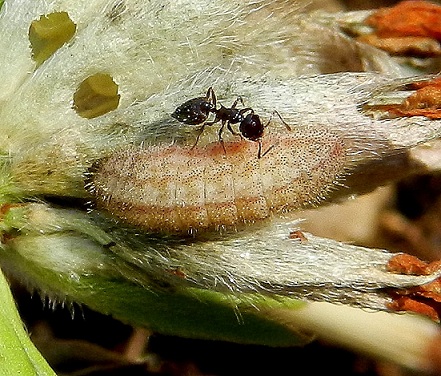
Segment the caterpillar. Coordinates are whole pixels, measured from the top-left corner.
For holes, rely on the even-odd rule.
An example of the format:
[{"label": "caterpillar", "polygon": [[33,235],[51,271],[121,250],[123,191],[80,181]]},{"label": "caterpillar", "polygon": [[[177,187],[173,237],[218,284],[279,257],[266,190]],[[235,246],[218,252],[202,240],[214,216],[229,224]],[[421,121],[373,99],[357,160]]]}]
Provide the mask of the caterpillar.
[{"label": "caterpillar", "polygon": [[348,151],[343,138],[337,133],[324,129],[305,128],[300,132],[283,132],[265,137],[265,141],[274,146],[270,153],[261,158],[257,158],[254,143],[244,140],[221,143],[217,142],[191,148],[178,145],[131,147],[117,151],[98,162],[91,174],[87,188],[93,196],[97,208],[108,212],[127,223],[151,232],[170,233],[193,233],[205,230],[217,230],[225,228],[235,228],[240,225],[265,220],[274,214],[287,212],[314,204],[324,197],[342,176]]}]

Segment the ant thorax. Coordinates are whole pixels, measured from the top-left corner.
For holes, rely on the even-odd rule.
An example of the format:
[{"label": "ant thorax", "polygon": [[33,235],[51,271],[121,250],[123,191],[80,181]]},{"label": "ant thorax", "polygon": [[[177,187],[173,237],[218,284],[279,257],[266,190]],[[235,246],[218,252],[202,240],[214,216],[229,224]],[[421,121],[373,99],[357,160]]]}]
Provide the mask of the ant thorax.
[{"label": "ant thorax", "polygon": [[221,105],[220,109],[216,111],[216,117],[215,121],[228,122],[231,124],[236,124],[241,122],[244,118],[244,117],[240,110],[235,108],[236,107],[227,108],[222,105]]}]

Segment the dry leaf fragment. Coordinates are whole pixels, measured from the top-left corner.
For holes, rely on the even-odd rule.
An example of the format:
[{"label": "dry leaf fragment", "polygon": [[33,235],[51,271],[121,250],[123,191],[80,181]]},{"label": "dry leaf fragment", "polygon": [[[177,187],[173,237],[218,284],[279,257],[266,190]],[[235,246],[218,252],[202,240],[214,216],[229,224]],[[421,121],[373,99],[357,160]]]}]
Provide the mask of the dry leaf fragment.
[{"label": "dry leaf fragment", "polygon": [[[393,302],[388,305],[389,308],[399,311],[405,311],[418,313],[427,316],[433,320],[439,322],[441,311],[441,279],[438,278],[433,281],[423,285],[404,289],[398,289],[392,292]],[[391,258],[388,263],[388,270],[395,273],[400,273],[412,275],[429,275],[441,268],[441,261],[436,261],[429,263],[422,261],[414,256],[406,254],[400,254]]]},{"label": "dry leaf fragment", "polygon": [[441,6],[423,1],[404,1],[391,8],[383,8],[374,13],[365,20],[365,24],[371,26],[374,30],[373,34],[363,35],[358,38],[359,41],[372,45],[393,55],[418,56],[424,57],[433,56],[439,56],[441,53],[441,48],[439,41],[441,38]]},{"label": "dry leaf fragment", "polygon": [[414,256],[406,254],[398,254],[390,259],[387,265],[388,271],[395,273],[410,275],[429,275],[435,272],[441,268],[441,261],[436,261],[429,263],[423,261]]},{"label": "dry leaf fragment", "polygon": [[403,1],[393,7],[380,9],[372,15],[366,20],[367,24],[375,28],[376,34],[380,37],[397,37],[410,36],[429,37],[437,40],[441,40],[441,6],[439,5],[424,1]]},{"label": "dry leaf fragment", "polygon": [[409,91],[412,93],[401,101],[401,103],[375,106],[374,107],[383,111],[387,111],[389,115],[401,117],[424,116],[432,120],[441,119],[441,78],[437,77],[432,79],[413,82],[404,87],[405,91]]},{"label": "dry leaf fragment", "polygon": [[361,42],[366,43],[385,51],[392,55],[402,55],[428,57],[441,55],[441,47],[437,40],[427,37],[416,37],[412,36],[400,37],[380,37],[374,33],[360,36],[357,40]]}]

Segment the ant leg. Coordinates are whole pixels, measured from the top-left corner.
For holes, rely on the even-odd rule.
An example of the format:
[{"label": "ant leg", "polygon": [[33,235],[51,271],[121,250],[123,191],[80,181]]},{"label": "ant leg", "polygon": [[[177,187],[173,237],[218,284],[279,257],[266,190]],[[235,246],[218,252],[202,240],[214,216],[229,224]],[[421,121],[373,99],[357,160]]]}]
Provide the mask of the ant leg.
[{"label": "ant leg", "polygon": [[[203,123],[203,124],[199,130],[199,132],[195,143],[191,149],[193,149],[197,144],[206,126],[211,126],[219,121],[220,120],[216,117],[214,121],[208,122]],[[221,134],[222,132],[223,124],[220,131]],[[218,137],[221,139],[221,136]]]},{"label": "ant leg", "polygon": [[241,136],[239,137],[243,138],[242,134],[237,132],[232,129],[231,124],[228,120],[227,125],[227,127],[230,132],[234,135],[237,136]]},{"label": "ant leg", "polygon": [[204,123],[199,130],[199,132],[197,136],[195,144],[192,146],[191,150],[193,150],[196,146],[199,141],[200,137],[202,134],[206,125],[206,123]]},{"label": "ant leg", "polygon": [[238,102],[239,102],[243,105],[241,106],[244,106],[244,104],[243,100],[241,96],[238,96],[236,100],[234,101],[232,107],[230,108],[235,108]]},{"label": "ant leg", "polygon": [[220,128],[218,132],[219,141],[222,142],[223,142],[222,134],[224,129],[225,123],[223,120]]},{"label": "ant leg", "polygon": [[276,145],[271,145],[263,154],[261,153],[262,149],[262,142],[259,138],[258,142],[259,144],[258,155],[258,159],[262,158],[272,150]]},{"label": "ant leg", "polygon": [[216,96],[212,87],[209,87],[208,92],[207,90],[206,98],[208,102],[211,98],[212,105],[213,104],[215,108],[216,107],[216,103],[217,101]]},{"label": "ant leg", "polygon": [[225,122],[226,121],[222,121],[222,124],[218,132],[219,141],[221,144],[223,148],[225,154],[226,154],[226,150],[222,136],[223,130],[224,130]]}]

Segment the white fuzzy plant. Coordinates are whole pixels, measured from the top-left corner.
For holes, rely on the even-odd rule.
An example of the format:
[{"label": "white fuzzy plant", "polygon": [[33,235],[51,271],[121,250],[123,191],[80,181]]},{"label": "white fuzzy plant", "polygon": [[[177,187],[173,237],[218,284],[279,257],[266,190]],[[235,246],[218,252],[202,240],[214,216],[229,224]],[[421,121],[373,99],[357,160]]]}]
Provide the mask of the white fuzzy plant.
[{"label": "white fuzzy plant", "polygon": [[[55,302],[77,302],[135,325],[172,335],[278,346],[300,345],[310,338],[304,332],[419,370],[428,370],[432,365],[425,355],[440,335],[437,325],[422,317],[385,313],[390,297],[385,291],[428,283],[439,275],[415,276],[388,273],[385,265],[393,255],[384,250],[365,249],[306,234],[308,242],[288,238],[293,227],[299,227],[295,210],[232,229],[207,232],[195,230],[195,238],[158,234],[126,225],[124,218],[115,218],[88,205],[71,206],[73,200],[107,201],[121,191],[130,202],[149,195],[137,181],[130,187],[116,180],[103,197],[92,197],[86,183],[96,162],[107,163],[107,170],[139,176],[153,167],[146,162],[127,172],[122,168],[142,150],[152,154],[173,146],[190,150],[197,134],[197,127],[180,123],[169,116],[178,105],[191,98],[204,96],[209,86],[215,89],[219,101],[228,107],[239,95],[266,123],[275,109],[293,130],[289,133],[276,117],[267,130],[277,141],[289,136],[291,144],[300,139],[295,168],[287,175],[306,174],[309,180],[303,187],[297,208],[316,205],[380,185],[383,181],[368,181],[361,187],[354,184],[373,163],[381,170],[381,160],[399,160],[411,148],[441,135],[441,122],[422,118],[380,119],[361,110],[364,104],[393,100],[405,83],[413,81],[409,69],[397,64],[384,53],[353,41],[341,33],[335,22],[345,16],[300,15],[299,8],[290,1],[177,0],[169,1],[113,0],[66,1],[12,0],[4,2],[0,16],[0,148],[1,159],[0,196],[2,207],[0,265]],[[107,75],[117,86],[118,98],[117,107],[97,116],[81,116],[74,95],[85,80],[94,75]],[[30,40],[30,29],[41,25],[32,23],[65,11],[74,33],[39,61],[39,44]],[[2,374],[11,374],[8,367],[21,357],[28,358],[28,368],[22,367],[23,374],[52,374],[37,355],[24,351],[12,352],[0,345]],[[312,168],[319,158],[313,149],[329,142],[340,142],[340,157],[322,161],[332,173],[324,188],[315,188],[322,180],[321,171]],[[19,324],[9,311],[0,316],[2,328],[12,321],[12,331],[1,337],[28,346],[26,336],[14,334]],[[196,149],[201,150],[218,143],[217,125],[206,128]],[[159,180],[183,174],[181,161],[173,156]],[[281,153],[277,145],[260,162],[271,161]],[[407,165],[397,165],[397,177],[406,172]],[[374,70],[378,73],[348,73],[353,70]],[[67,206],[52,205],[53,197]],[[234,143],[234,137],[225,134],[226,141]],[[240,176],[233,183],[240,186]]]}]

